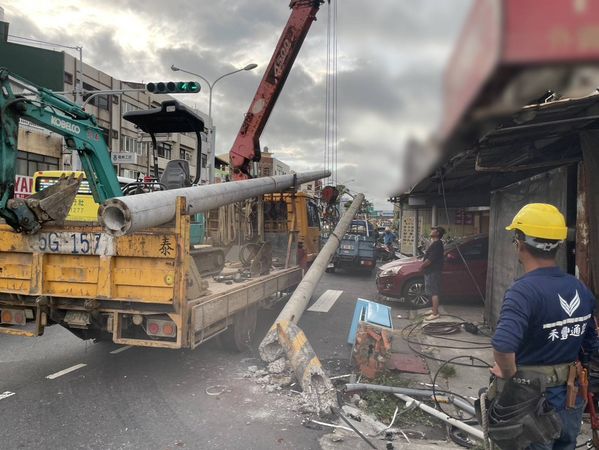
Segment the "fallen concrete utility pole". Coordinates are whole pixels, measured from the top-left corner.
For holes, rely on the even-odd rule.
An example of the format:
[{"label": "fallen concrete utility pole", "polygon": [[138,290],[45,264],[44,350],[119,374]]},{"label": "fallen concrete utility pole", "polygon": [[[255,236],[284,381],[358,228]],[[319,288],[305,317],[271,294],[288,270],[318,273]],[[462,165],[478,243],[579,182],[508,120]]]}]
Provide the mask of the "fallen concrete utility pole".
[{"label": "fallen concrete utility pole", "polygon": [[328,413],[335,404],[335,393],[331,382],[325,373],[319,360],[302,330],[296,325],[307,305],[315,288],[322,276],[329,262],[340,243],[341,237],[345,234],[362,203],[364,198],[363,194],[358,194],[350,207],[340,220],[335,229],[276,320],[259,347],[260,355],[264,361],[272,362],[286,355],[305,394],[318,409],[318,412]]},{"label": "fallen concrete utility pole", "polygon": [[297,324],[310,300],[315,289],[336,250],[340,244],[340,240],[347,231],[355,215],[358,211],[364,199],[364,194],[357,194],[350,207],[344,214],[339,221],[335,229],[305,275],[302,280],[277,318],[275,322],[259,346],[260,355],[264,361],[271,362],[282,356],[282,349],[277,340],[277,331],[276,327],[278,322],[292,322]]},{"label": "fallen concrete utility pole", "polygon": [[484,441],[484,436],[483,431],[466,424],[459,420],[452,418],[446,414],[439,411],[413,398],[403,394],[393,394],[405,402],[407,406],[414,404],[422,410],[445,422],[458,428],[479,439]]},{"label": "fallen concrete utility pole", "polygon": [[198,186],[113,198],[108,200],[99,208],[99,220],[109,235],[120,236],[167,223],[175,218],[177,197],[185,197],[187,201],[187,213],[193,214],[214,209],[229,204],[268,193],[279,192],[291,187],[330,176],[330,171],[315,171],[296,174],[272,176],[240,181]]},{"label": "fallen concrete utility pole", "polygon": [[475,408],[466,401],[456,397],[452,393],[442,390],[414,389],[398,387],[359,383],[345,385],[346,392],[350,392],[362,390],[368,390],[391,393],[395,393],[418,397],[431,397],[435,396],[440,397],[446,397],[449,402],[464,411],[474,416],[475,414]]}]

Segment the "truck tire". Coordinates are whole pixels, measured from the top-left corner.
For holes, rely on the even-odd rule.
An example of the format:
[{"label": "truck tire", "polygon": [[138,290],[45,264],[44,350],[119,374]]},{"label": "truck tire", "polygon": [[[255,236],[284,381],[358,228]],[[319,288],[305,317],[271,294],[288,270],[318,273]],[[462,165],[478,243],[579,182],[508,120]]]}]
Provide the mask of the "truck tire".
[{"label": "truck tire", "polygon": [[416,278],[413,278],[407,281],[404,286],[402,290],[402,294],[405,301],[412,306],[416,308],[425,308],[431,306],[431,299],[425,295],[424,288],[424,279],[420,277]]},{"label": "truck tire", "polygon": [[247,308],[234,314],[232,321],[233,322],[225,332],[220,335],[220,341],[225,349],[236,352],[242,352],[251,348],[250,347],[254,337],[256,329],[258,307],[255,305]]}]

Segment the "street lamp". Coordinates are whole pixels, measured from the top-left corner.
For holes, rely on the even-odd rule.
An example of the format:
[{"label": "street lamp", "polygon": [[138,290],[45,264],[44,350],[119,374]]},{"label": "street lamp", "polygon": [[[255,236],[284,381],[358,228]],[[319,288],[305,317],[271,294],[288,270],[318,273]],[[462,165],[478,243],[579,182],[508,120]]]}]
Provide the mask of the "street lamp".
[{"label": "street lamp", "polygon": [[[208,86],[209,92],[208,118],[209,120],[210,146],[209,161],[209,183],[214,183],[215,155],[215,132],[212,117],[212,109],[213,89],[217,82],[226,77],[242,71],[249,71],[256,68],[258,64],[252,63],[242,68],[223,74],[212,82],[209,81],[201,75],[190,71],[185,70],[174,65],[171,65],[171,71],[180,71],[197,77],[204,81]],[[199,171],[199,168],[195,169]]]}]

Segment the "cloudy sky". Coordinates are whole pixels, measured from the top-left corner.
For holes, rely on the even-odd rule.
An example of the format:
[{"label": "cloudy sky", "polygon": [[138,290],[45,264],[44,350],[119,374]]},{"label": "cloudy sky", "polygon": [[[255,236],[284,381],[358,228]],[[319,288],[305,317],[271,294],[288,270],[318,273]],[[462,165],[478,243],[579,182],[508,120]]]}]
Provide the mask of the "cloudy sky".
[{"label": "cloudy sky", "polygon": [[[13,35],[83,47],[84,61],[119,79],[144,82],[187,78],[170,72],[171,63],[212,80],[249,63],[257,63],[259,68],[223,79],[214,90],[213,116],[217,131],[217,153],[228,153],[290,12],[288,0],[235,0],[219,1],[195,0],[50,0],[0,0]],[[425,137],[436,129],[441,108],[441,74],[473,0],[343,0],[337,4],[338,68],[338,182],[347,184],[353,192],[363,192],[380,209],[392,209],[386,200],[401,184],[399,167],[405,140],[411,136]],[[327,21],[330,6],[325,3],[319,11],[261,139],[261,144],[297,171],[313,170],[324,167]],[[185,101],[207,112],[208,89]]]}]

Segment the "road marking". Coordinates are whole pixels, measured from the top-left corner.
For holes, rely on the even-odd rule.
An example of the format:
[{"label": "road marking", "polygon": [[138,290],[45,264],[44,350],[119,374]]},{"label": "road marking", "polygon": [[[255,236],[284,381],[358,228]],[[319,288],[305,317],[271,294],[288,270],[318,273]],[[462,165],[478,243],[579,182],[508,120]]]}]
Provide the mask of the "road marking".
[{"label": "road marking", "polygon": [[113,354],[117,354],[125,351],[133,347],[131,346],[123,346],[108,353]]},{"label": "road marking", "polygon": [[78,364],[71,367],[55,373],[50,375],[46,376],[47,379],[55,379],[59,377],[79,369],[84,367],[87,365],[85,364]]},{"label": "road marking", "polygon": [[325,313],[329,311],[343,292],[342,290],[326,290],[319,298],[308,310],[314,312],[321,312]]},{"label": "road marking", "polygon": [[12,396],[16,394],[14,392],[6,391],[0,394],[0,400],[2,400]]}]

